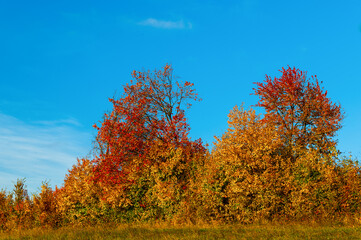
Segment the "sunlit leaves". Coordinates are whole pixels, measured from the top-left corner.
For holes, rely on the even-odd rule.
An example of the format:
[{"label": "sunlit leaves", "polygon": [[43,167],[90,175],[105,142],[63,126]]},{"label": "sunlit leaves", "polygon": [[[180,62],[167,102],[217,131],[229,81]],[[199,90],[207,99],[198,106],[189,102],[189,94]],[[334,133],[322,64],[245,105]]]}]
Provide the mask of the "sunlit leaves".
[{"label": "sunlit leaves", "polygon": [[[43,183],[40,193],[29,197],[23,180],[17,181],[11,194],[0,190],[0,229],[6,230],[36,227],[53,227],[77,224],[94,224],[108,222],[166,221],[173,223],[218,223],[233,222],[250,223],[266,221],[282,221],[327,220],[348,218],[360,221],[361,199],[361,169],[357,161],[340,156],[336,143],[335,134],[340,129],[343,114],[339,105],[332,103],[315,76],[307,80],[306,73],[294,68],[281,69],[281,78],[266,77],[265,81],[256,83],[255,95],[260,96],[257,106],[265,109],[265,115],[256,114],[255,110],[236,106],[229,112],[228,129],[218,137],[210,154],[200,139],[193,141],[188,137],[189,129],[185,116],[185,110],[192,100],[199,100],[192,83],[179,81],[174,77],[171,65],[166,65],[160,70],[132,73],[133,80],[125,86],[122,97],[109,99],[113,106],[100,123],[94,126],[97,130],[93,159],[84,158],[78,160],[65,177],[63,186],[53,191],[47,183]],[[213,117],[211,111],[207,117]]]},{"label": "sunlit leaves", "polygon": [[282,203],[282,194],[287,190],[283,180],[289,176],[286,173],[287,162],[283,161],[277,154],[278,149],[280,149],[282,143],[274,126],[268,125],[261,121],[260,116],[256,114],[254,110],[245,110],[236,106],[229,114],[228,129],[217,141],[208,164],[210,173],[207,181],[210,188],[205,192],[208,197],[207,202],[210,214],[215,214],[217,218],[232,221],[251,222],[258,217],[270,217],[274,213],[277,206]]},{"label": "sunlit leaves", "polygon": [[285,147],[285,154],[294,159],[298,157],[298,153],[293,149],[297,147],[317,149],[320,154],[328,153],[328,149],[335,146],[336,142],[333,138],[337,130],[341,129],[341,122],[343,118],[343,113],[340,106],[332,102],[327,96],[327,91],[323,91],[316,76],[313,76],[308,80],[306,73],[298,69],[289,67],[280,69],[282,76],[273,78],[267,75],[265,81],[256,83],[257,87],[254,94],[261,98],[256,106],[263,107],[266,111],[264,121],[276,125],[284,141]]},{"label": "sunlit leaves", "polygon": [[97,155],[95,159],[95,177],[97,180],[111,184],[128,184],[129,179],[127,177],[133,170],[131,161],[136,158],[142,159],[142,164],[136,167],[139,169],[151,165],[151,160],[148,156],[150,150],[155,141],[162,141],[165,145],[170,144],[183,148],[189,145],[193,145],[188,138],[189,127],[186,121],[182,107],[185,104],[190,107],[189,100],[199,100],[193,88],[193,84],[188,82],[182,83],[176,80],[173,74],[173,68],[169,65],[165,65],[162,70],[151,72],[142,72],[132,71],[133,80],[124,87],[124,93],[122,97],[118,99],[109,99],[113,104],[113,111],[104,115],[104,119],[100,126],[95,126],[98,130],[98,134],[96,140]]}]

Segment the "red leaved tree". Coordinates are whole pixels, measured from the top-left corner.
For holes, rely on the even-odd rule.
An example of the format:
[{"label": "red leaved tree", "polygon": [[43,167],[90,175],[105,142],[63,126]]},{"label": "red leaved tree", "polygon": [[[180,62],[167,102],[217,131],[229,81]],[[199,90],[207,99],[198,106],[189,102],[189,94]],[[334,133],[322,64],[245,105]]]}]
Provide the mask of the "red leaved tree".
[{"label": "red leaved tree", "polygon": [[333,139],[337,130],[341,129],[341,122],[343,118],[343,113],[340,106],[332,102],[327,96],[327,92],[322,89],[316,76],[312,76],[309,80],[305,72],[295,68],[288,67],[287,69],[283,68],[279,71],[283,74],[280,78],[272,78],[267,75],[264,83],[256,82],[255,94],[261,98],[256,106],[263,107],[266,111],[264,120],[277,126],[279,132],[284,141],[286,155],[295,160],[298,155],[296,148],[309,149],[315,149],[321,154],[328,153],[336,144],[336,140]]},{"label": "red leaved tree", "polygon": [[184,113],[183,106],[191,107],[189,100],[199,100],[197,94],[193,88],[193,84],[189,82],[180,83],[173,75],[173,70],[171,66],[167,64],[160,70],[152,72],[148,71],[144,72],[133,71],[132,75],[133,80],[124,87],[124,93],[122,97],[118,99],[109,99],[113,106],[113,110],[109,113],[104,115],[104,119],[100,126],[93,126],[99,131],[96,139],[95,176],[97,180],[110,183],[124,183],[128,181],[127,177],[129,170],[125,167],[130,164],[134,158],[143,160],[141,165],[145,167],[151,164],[148,154],[155,141],[161,141],[165,147],[168,145],[178,148],[180,147],[192,151],[203,148],[200,140],[193,142],[188,139],[189,128]]}]

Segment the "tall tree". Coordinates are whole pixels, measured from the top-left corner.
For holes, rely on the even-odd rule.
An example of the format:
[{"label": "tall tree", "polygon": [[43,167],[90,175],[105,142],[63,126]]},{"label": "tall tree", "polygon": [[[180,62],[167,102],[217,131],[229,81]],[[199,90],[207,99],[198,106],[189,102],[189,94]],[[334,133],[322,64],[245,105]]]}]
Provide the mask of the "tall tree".
[{"label": "tall tree", "polygon": [[173,70],[171,65],[166,64],[162,69],[154,72],[147,71],[143,72],[133,71],[132,75],[133,80],[124,87],[124,93],[122,97],[118,99],[109,99],[113,106],[113,110],[109,113],[104,115],[104,119],[100,126],[94,126],[98,131],[96,142],[97,155],[95,159],[96,171],[95,173],[99,180],[108,181],[116,183],[127,181],[126,175],[130,172],[127,167],[135,157],[142,160],[144,166],[150,163],[147,155],[155,141],[161,141],[164,145],[171,144],[176,147],[185,147],[191,145],[195,147],[201,147],[201,141],[191,142],[188,137],[189,127],[186,121],[183,108],[192,106],[188,100],[199,100],[191,82],[180,83],[173,75]]},{"label": "tall tree", "polygon": [[341,122],[343,118],[343,113],[340,105],[333,103],[327,96],[327,92],[320,85],[316,75],[311,77],[311,79],[307,78],[306,72],[300,70],[295,68],[288,67],[287,69],[283,68],[279,71],[283,74],[280,78],[275,77],[273,78],[267,75],[264,82],[256,82],[257,88],[254,89],[255,93],[260,98],[256,106],[262,107],[267,111],[263,120],[276,125],[280,134],[284,141],[286,153],[288,156],[295,160],[298,154],[297,148],[308,149],[316,149],[320,154],[328,153],[330,149],[336,145],[336,141],[334,138],[336,131],[341,128]]}]

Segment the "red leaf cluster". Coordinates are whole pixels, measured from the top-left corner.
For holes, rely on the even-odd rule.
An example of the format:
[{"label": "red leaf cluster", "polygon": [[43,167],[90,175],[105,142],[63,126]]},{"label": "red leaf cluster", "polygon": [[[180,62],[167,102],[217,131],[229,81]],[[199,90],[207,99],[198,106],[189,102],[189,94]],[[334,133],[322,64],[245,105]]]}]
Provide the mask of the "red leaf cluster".
[{"label": "red leaf cluster", "polygon": [[[98,132],[96,139],[97,156],[94,161],[95,165],[95,176],[97,180],[110,183],[125,183],[130,170],[126,166],[130,164],[135,158],[142,159],[142,167],[146,167],[152,164],[150,159],[148,158],[149,152],[155,141],[161,141],[165,147],[172,145],[177,148],[180,147],[191,151],[203,148],[201,141],[191,142],[188,137],[189,130],[189,126],[186,121],[183,105],[189,107],[192,105],[187,100],[199,100],[197,94],[193,88],[193,84],[188,82],[181,83],[174,78],[172,67],[167,64],[160,70],[141,72],[133,71],[132,75],[133,80],[124,87],[124,95],[119,99],[112,98],[108,100],[113,104],[113,110],[109,113],[104,115],[104,119],[100,126],[94,125]],[[137,166],[136,171],[141,169]]]},{"label": "red leaf cluster", "polygon": [[290,156],[294,157],[292,151],[295,146],[310,149],[308,148],[316,149],[321,153],[326,153],[330,148],[334,147],[336,143],[332,138],[341,127],[341,123],[343,116],[341,106],[331,102],[327,95],[327,91],[323,91],[316,76],[313,76],[308,80],[306,73],[298,69],[289,67],[287,69],[283,68],[279,71],[283,74],[280,78],[272,78],[267,75],[265,81],[255,83],[257,87],[254,94],[259,96],[259,103],[255,106],[263,107],[266,111],[264,121],[270,124],[275,124],[284,140],[285,146],[289,151]]}]

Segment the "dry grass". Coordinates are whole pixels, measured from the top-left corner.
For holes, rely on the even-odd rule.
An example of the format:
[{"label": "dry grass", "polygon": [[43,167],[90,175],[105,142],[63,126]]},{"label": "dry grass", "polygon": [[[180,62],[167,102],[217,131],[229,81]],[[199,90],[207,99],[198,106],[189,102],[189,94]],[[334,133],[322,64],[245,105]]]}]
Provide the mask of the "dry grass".
[{"label": "dry grass", "polygon": [[153,239],[304,239],[361,239],[361,226],[342,225],[292,224],[276,224],[254,225],[245,226],[243,225],[235,225],[213,226],[208,225],[200,226],[174,226],[163,224],[151,225],[147,224],[133,225],[122,225],[114,227],[110,226],[84,227],[69,227],[57,229],[37,229],[21,231],[20,230],[10,233],[0,233],[0,239],[144,239],[148,240]]}]

